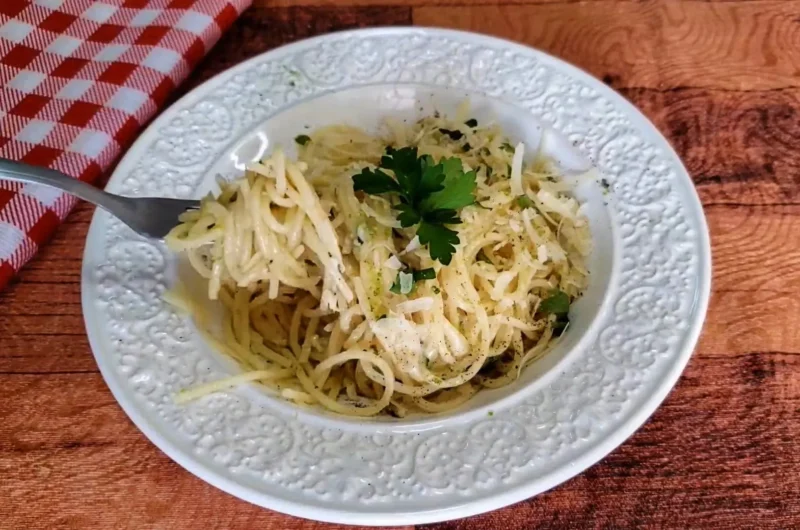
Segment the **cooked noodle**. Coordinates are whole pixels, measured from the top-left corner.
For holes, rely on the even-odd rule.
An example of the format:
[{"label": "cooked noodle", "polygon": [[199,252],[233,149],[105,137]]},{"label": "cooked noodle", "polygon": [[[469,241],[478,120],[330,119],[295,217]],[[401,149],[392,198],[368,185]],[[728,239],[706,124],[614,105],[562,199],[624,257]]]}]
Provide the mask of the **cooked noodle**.
[{"label": "cooked noodle", "polygon": [[[225,310],[220,333],[215,333],[201,301],[189,296],[173,296],[174,302],[190,312],[212,345],[237,361],[245,373],[179,393],[178,400],[185,401],[247,382],[258,382],[285,399],[304,405],[317,404],[336,413],[355,416],[442,412],[461,405],[483,387],[494,388],[512,383],[530,360],[545,351],[554,337],[555,317],[538,311],[540,303],[556,289],[575,299],[587,285],[584,257],[591,251],[588,226],[567,186],[543,160],[523,167],[523,144],[511,147],[496,126],[466,127],[436,115],[409,126],[390,122],[388,137],[380,138],[348,126],[332,126],[314,132],[294,162],[277,149],[269,158],[249,166],[243,179],[219,182],[221,194],[205,197],[199,210],[187,212],[167,238],[169,248],[186,254],[191,265],[207,282],[207,298],[220,301]],[[448,266],[434,260],[410,228],[402,229],[388,199],[353,191],[352,175],[378,164],[387,146],[400,147],[410,145],[438,160],[456,156],[477,175],[476,204],[461,209],[462,224],[455,225],[460,241]],[[433,280],[415,282],[413,291],[404,295],[390,290],[403,266],[436,271]],[[457,140],[441,132],[443,128],[463,132]]]}]

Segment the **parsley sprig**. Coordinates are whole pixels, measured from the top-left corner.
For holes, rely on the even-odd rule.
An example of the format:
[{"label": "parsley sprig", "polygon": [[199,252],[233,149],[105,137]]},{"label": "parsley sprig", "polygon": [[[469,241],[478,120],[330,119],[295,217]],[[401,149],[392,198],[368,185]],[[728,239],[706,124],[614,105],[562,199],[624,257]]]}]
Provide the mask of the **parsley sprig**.
[{"label": "parsley sprig", "polygon": [[[400,200],[392,206],[398,212],[397,217],[403,228],[419,225],[416,232],[421,244],[428,246],[431,257],[445,265],[449,264],[456,247],[460,242],[457,232],[446,226],[461,223],[458,210],[475,202],[476,176],[474,171],[464,172],[460,159],[456,157],[441,159],[437,164],[430,155],[419,156],[416,147],[406,147],[399,149],[388,147],[377,169],[364,169],[358,174],[353,176],[354,190],[372,195],[395,194]],[[394,177],[386,172],[391,171]]]},{"label": "parsley sprig", "polygon": [[559,289],[554,289],[549,297],[544,299],[539,306],[539,312],[546,314],[552,314],[556,316],[553,326],[553,332],[555,336],[560,336],[566,328],[569,321],[568,315],[570,307],[570,299],[568,295]]}]

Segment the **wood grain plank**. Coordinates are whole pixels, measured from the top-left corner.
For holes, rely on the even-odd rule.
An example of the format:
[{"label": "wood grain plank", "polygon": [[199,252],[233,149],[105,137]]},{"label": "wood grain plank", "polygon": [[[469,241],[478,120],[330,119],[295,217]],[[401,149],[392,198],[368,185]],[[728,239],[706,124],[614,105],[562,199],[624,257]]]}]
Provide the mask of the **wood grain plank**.
[{"label": "wood grain plank", "polygon": [[797,291],[790,293],[777,293],[766,291],[717,291],[712,293],[704,328],[696,351],[698,356],[715,358],[748,355],[758,352],[778,353],[800,355],[800,330],[792,323],[800,320],[800,303]]},{"label": "wood grain plank", "polygon": [[714,277],[713,288],[720,291],[734,291],[786,293],[800,293],[800,239],[796,236],[800,228],[800,206],[747,207],[727,206],[720,205],[705,209],[712,236],[712,249]]},{"label": "wood grain plank", "polygon": [[800,353],[800,328],[791,324],[800,320],[800,239],[796,235],[800,229],[800,206],[736,206],[720,205],[705,209],[712,240],[713,274],[712,283],[713,294],[699,349],[704,355],[723,356],[765,351]]},{"label": "wood grain plank", "polygon": [[81,262],[85,237],[94,208],[81,202],[53,237],[0,295],[0,357],[0,373],[97,372],[97,367],[91,354],[83,323],[80,295]]},{"label": "wood grain plank", "polygon": [[0,405],[0,480],[0,516],[3,528],[49,529],[58,528],[189,528],[191,521],[203,521],[203,528],[247,529],[256,528],[326,529],[334,526],[292,518],[240,501],[201,481],[171,461],[145,438],[130,422],[111,396],[99,374],[46,376],[0,375],[0,386],[5,390]]},{"label": "wood grain plank", "polygon": [[[649,89],[623,89],[619,91],[645,113],[672,143],[692,176],[704,204],[756,205],[771,204],[800,204],[800,89],[749,92],[691,89],[661,91]],[[613,80],[611,85],[616,87],[618,80]]]},{"label": "wood grain plank", "polygon": [[800,208],[796,206],[752,207],[722,205],[706,209],[706,215],[711,234],[713,263],[712,295],[706,320],[698,348],[699,355],[715,357],[745,355],[760,351],[800,354],[800,328],[787,323],[800,321],[800,242],[795,235],[800,228]]},{"label": "wood grain plank", "polygon": [[800,5],[797,0],[762,2],[747,1],[716,3],[689,1],[654,0],[646,2],[589,2],[578,5],[566,3],[513,6],[441,7],[415,7],[413,15],[415,24],[471,30],[500,36],[525,43],[562,58],[585,69],[600,78],[608,76],[620,79],[624,86],[662,89],[666,87],[702,87],[738,90],[761,90],[800,86],[800,26],[794,21]]},{"label": "wood grain plank", "polygon": [[676,388],[647,424],[624,444],[599,463],[572,480],[541,496],[492,513],[449,523],[419,526],[418,530],[526,530],[532,528],[654,528],[775,529],[796,528],[800,517],[800,498],[788,492],[800,491],[800,455],[796,450],[796,440],[800,433],[797,415],[800,410],[800,355],[754,353],[737,357],[692,360]]},{"label": "wood grain plank", "polygon": [[[5,374],[1,376],[9,403],[0,404],[0,414],[4,419],[0,426],[0,453],[22,453],[47,451],[82,446],[125,445],[135,443],[141,436],[124,415],[98,373],[79,374],[55,374],[45,377],[27,374]],[[47,415],[48,421],[42,421],[41,414]],[[125,425],[125,429],[116,429],[120,425]]]}]

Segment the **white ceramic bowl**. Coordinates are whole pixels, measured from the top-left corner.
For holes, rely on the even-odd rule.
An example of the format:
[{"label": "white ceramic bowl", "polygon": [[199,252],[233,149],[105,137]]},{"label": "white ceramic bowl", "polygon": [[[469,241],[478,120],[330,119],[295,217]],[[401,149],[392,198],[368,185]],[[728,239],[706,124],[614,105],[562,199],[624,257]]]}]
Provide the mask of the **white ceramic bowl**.
[{"label": "white ceramic bowl", "polygon": [[[296,156],[294,137],[323,126],[335,124],[355,125],[377,134],[385,117],[411,122],[438,111],[451,116],[465,99],[469,99],[473,116],[481,123],[498,122],[513,142],[522,141],[526,146],[526,157],[529,161],[538,151],[555,161],[574,188],[575,195],[582,204],[590,223],[594,249],[588,262],[590,281],[588,289],[571,308],[569,329],[558,343],[526,368],[518,380],[502,388],[482,390],[465,404],[451,411],[435,414],[415,413],[401,419],[383,415],[370,418],[347,417],[333,413],[321,407],[302,407],[269,394],[254,383],[243,390],[268,407],[296,414],[306,421],[324,427],[365,432],[391,430],[397,432],[460,423],[491,414],[520,401],[549,381],[588,343],[594,331],[594,325],[608,297],[615,260],[616,240],[608,209],[613,206],[600,183],[602,177],[588,160],[562,136],[545,126],[527,110],[506,102],[470,92],[413,84],[387,84],[354,88],[326,94],[291,106],[234,140],[223,154],[205,173],[201,187],[203,193],[216,191],[215,180],[218,174],[230,179],[242,176],[246,163],[261,159],[277,146],[281,146],[291,158]],[[233,374],[241,370],[234,362],[209,352],[209,357],[218,359],[221,369]],[[188,267],[181,267],[179,274],[183,280],[193,274]]]},{"label": "white ceramic bowl", "polygon": [[[595,162],[611,183],[610,208],[594,200],[590,210],[596,242],[591,289],[572,313],[573,326],[563,345],[523,374],[524,379],[501,395],[485,394],[454,416],[401,424],[348,423],[263,397],[253,387],[218,393],[179,407],[173,397],[179,390],[223,377],[235,370],[197,340],[187,321],[161,300],[176,266],[162,243],[142,239],[103,211],[96,212],[88,234],[82,273],[82,302],[88,337],[100,371],[117,401],[140,430],[174,461],[207,482],[251,503],[298,516],[347,524],[412,525],[465,517],[521,501],[571,478],[609,453],[646,421],[677,381],[698,339],[710,293],[710,244],[701,205],[688,173],[665,139],[639,111],[599,80],[551,56],[511,42],[474,34],[426,28],[381,28],[328,35],[279,48],[245,62],[204,83],[161,114],[136,141],[110,177],[107,190],[126,195],[199,196],[223,161],[259,127],[268,131],[290,112],[307,112],[313,102],[329,101],[316,108],[355,120],[382,104],[352,94],[369,94],[379,102],[395,89],[415,89],[420,98],[446,90],[450,107],[467,91],[517,103],[502,120],[510,134],[524,137],[539,116]],[[282,137],[273,129],[268,140],[287,142],[298,124],[292,123]],[[473,96],[476,111],[501,105]],[[607,214],[613,227],[595,228]],[[544,133],[545,148],[558,138]]]}]

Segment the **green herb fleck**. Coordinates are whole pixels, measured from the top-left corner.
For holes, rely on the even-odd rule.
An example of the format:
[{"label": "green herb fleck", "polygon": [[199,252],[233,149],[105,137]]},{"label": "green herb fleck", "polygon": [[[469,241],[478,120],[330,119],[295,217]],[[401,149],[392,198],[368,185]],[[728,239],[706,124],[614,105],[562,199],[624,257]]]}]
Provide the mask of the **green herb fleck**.
[{"label": "green herb fleck", "polygon": [[548,314],[554,314],[559,316],[568,314],[570,306],[569,296],[561,290],[556,289],[550,296],[542,301],[539,307],[539,311]]},{"label": "green herb fleck", "polygon": [[297,144],[305,146],[312,139],[307,135],[299,135],[295,137],[295,141]]},{"label": "green herb fleck", "polygon": [[464,152],[468,152],[471,150],[471,146],[469,143],[465,143],[462,147],[462,151]]},{"label": "green herb fleck", "polygon": [[494,413],[493,411],[488,411],[488,416],[491,417],[495,414]]},{"label": "green herb fleck", "polygon": [[502,149],[508,152],[513,153],[515,149],[514,148],[510,143],[506,141],[501,145],[501,149]]},{"label": "green herb fleck", "polygon": [[516,198],[516,203],[520,208],[525,209],[534,207],[534,201],[526,195],[521,195]]},{"label": "green herb fleck", "polygon": [[433,292],[438,295],[441,291],[439,287],[438,286],[434,286],[432,289]]},{"label": "green herb fleck", "polygon": [[423,280],[432,280],[436,278],[436,274],[434,268],[425,268],[427,269],[415,270],[413,272],[413,277],[415,282]]},{"label": "green herb fleck", "polygon": [[465,124],[466,125],[471,128],[474,128],[478,126],[478,122],[477,120],[473,118],[466,121]]},{"label": "green herb fleck", "polygon": [[539,307],[539,311],[543,313],[556,315],[556,320],[552,323],[553,335],[560,336],[567,327],[569,323],[569,319],[568,315],[570,306],[569,296],[562,291],[556,289],[549,297],[542,301]]}]

